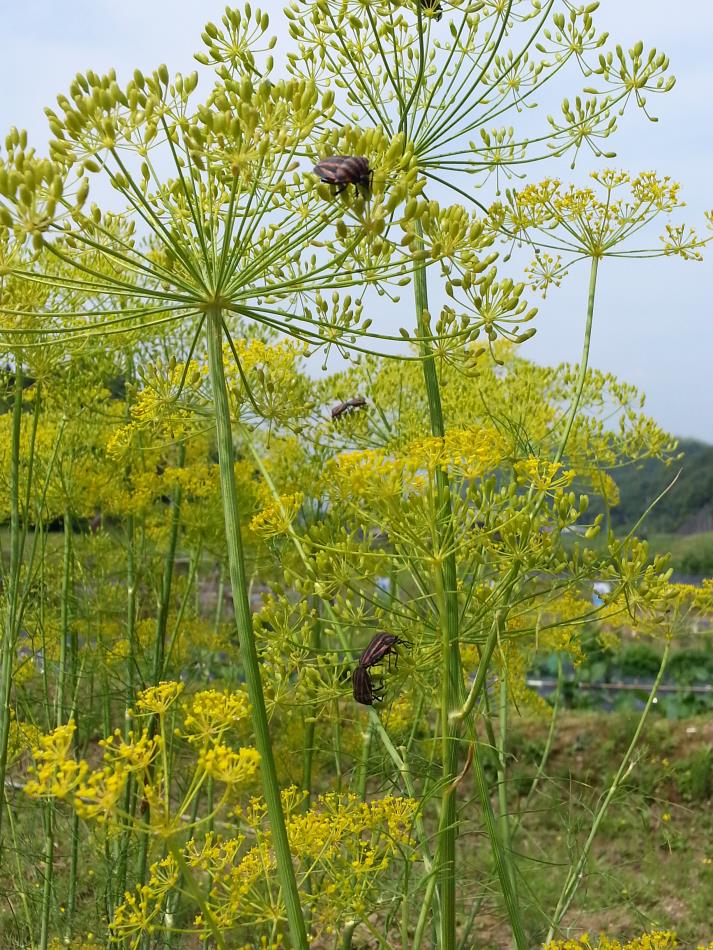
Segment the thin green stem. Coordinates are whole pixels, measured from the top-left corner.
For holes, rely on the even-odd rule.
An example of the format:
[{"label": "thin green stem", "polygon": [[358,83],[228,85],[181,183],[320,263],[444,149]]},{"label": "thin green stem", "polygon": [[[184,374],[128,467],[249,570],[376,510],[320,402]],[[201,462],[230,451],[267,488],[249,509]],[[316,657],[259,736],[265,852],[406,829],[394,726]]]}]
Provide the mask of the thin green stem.
[{"label": "thin green stem", "polygon": [[[18,359],[15,371],[15,386],[12,422],[10,473],[10,562],[8,574],[3,584],[5,605],[2,639],[2,654],[0,662],[0,789],[4,790],[7,771],[7,762],[11,715],[12,678],[15,657],[18,598],[21,560],[20,487],[20,467],[23,376],[21,363]],[[2,855],[5,796],[0,793],[0,863]]]},{"label": "thin green stem", "polygon": [[44,828],[43,871],[43,881],[42,904],[40,914],[40,945],[39,950],[48,950],[50,914],[53,893],[54,845],[54,820],[55,814],[54,799],[43,803],[44,817]]},{"label": "thin green stem", "polygon": [[361,755],[359,766],[357,788],[357,792],[362,802],[366,802],[367,792],[367,784],[369,772],[369,762],[374,732],[374,721],[370,718],[363,736]]},{"label": "thin green stem", "polygon": [[560,462],[564,454],[581,400],[585,382],[590,348],[599,258],[592,256],[591,261],[587,308],[583,346],[578,375],[575,387],[575,392],[566,421],[564,432],[554,459],[555,462]]},{"label": "thin green stem", "polygon": [[498,717],[499,723],[497,742],[498,803],[500,832],[503,847],[509,858],[511,885],[515,900],[517,901],[517,891],[515,870],[512,855],[510,822],[507,795],[507,764],[506,755],[508,698],[506,670],[501,673]]}]

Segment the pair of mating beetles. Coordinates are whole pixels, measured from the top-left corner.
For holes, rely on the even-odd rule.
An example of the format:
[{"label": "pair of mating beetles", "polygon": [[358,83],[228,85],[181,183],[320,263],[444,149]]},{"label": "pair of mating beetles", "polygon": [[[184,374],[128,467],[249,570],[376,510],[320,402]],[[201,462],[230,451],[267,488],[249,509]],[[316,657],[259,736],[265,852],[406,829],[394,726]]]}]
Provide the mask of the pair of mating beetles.
[{"label": "pair of mating beetles", "polygon": [[380,663],[388,656],[397,657],[396,647],[400,644],[406,645],[407,641],[393,634],[379,633],[371,641],[362,654],[357,665],[352,674],[352,682],[354,699],[364,705],[372,705],[376,701],[383,700],[383,687],[375,687],[370,674],[370,668]]}]

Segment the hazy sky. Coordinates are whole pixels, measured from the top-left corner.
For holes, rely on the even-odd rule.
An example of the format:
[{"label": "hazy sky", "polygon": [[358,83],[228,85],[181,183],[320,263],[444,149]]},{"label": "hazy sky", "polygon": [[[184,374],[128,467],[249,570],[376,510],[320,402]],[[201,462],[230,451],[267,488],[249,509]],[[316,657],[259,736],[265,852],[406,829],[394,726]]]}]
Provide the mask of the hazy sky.
[{"label": "hazy sky", "polygon": [[[76,71],[117,69],[121,82],[137,67],[147,70],[164,61],[171,71],[191,71],[193,53],[201,49],[200,30],[208,19],[218,20],[225,4],[208,0],[199,3],[183,0],[74,0],[69,4],[51,0],[27,0],[3,5],[3,55],[0,59],[0,133],[12,125],[27,128],[34,144],[41,150],[48,137],[42,108],[66,90]],[[649,262],[608,262],[601,268],[592,349],[592,364],[639,386],[647,394],[647,411],[672,432],[713,442],[713,245],[702,264],[660,259]],[[690,0],[679,7],[659,0],[602,0],[595,22],[627,49],[638,39],[669,54],[677,85],[668,96],[650,98],[650,107],[660,120],[655,125],[632,111],[614,141],[618,158],[608,163],[634,172],[653,169],[681,181],[686,202],[685,219],[703,232],[703,211],[713,207],[713,5],[707,0]],[[523,347],[522,355],[547,364],[579,359],[587,275],[584,269],[573,273],[559,290],[540,303],[537,335]],[[269,0],[258,5],[270,14],[273,27],[279,33],[283,0]],[[577,178],[596,163],[586,158],[578,167]],[[548,100],[544,94],[545,112],[555,112],[558,100]],[[535,176],[547,174],[542,165]],[[394,325],[410,319],[408,313]]]}]

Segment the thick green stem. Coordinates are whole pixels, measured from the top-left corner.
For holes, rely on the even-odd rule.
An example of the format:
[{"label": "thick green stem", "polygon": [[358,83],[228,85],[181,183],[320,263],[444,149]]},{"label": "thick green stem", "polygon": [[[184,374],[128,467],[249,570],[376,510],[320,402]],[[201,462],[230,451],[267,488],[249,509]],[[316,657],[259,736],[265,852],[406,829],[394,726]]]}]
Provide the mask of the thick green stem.
[{"label": "thick green stem", "polygon": [[[441,950],[454,950],[456,927],[456,796],[450,790],[457,776],[459,723],[452,716],[459,706],[463,689],[459,643],[459,616],[457,590],[456,560],[452,538],[453,533],[451,492],[448,473],[440,467],[435,472],[437,500],[436,526],[438,549],[438,561],[436,566],[441,635],[442,659],[441,725],[443,791],[438,837],[439,843],[438,860],[441,906],[441,925],[440,942]],[[435,437],[445,437],[445,429],[438,376],[434,355],[428,339],[430,335],[426,270],[425,265],[416,269],[414,276],[415,305],[431,431]],[[419,222],[417,229],[419,241],[423,238]]]},{"label": "thick green stem", "polygon": [[293,944],[296,950],[307,950],[308,942],[290,850],[270,736],[248,596],[248,588],[240,526],[238,500],[234,469],[234,451],[222,346],[222,320],[220,308],[209,309],[207,316],[208,359],[216,420],[216,432],[230,574],[241,660],[246,679],[257,750],[260,754],[262,782],[279,877],[286,905],[286,911]]}]

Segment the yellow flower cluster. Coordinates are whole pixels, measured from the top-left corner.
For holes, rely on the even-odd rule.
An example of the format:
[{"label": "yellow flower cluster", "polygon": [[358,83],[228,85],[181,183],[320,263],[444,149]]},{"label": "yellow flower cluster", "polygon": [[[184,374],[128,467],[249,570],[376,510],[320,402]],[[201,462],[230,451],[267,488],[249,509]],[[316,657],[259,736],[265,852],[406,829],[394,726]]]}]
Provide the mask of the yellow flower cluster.
[{"label": "yellow flower cluster", "polygon": [[193,360],[190,364],[178,363],[172,360],[166,367],[159,363],[147,370],[144,377],[144,385],[131,406],[131,421],[114,432],[108,440],[107,453],[112,459],[120,459],[130,450],[138,433],[147,431],[162,437],[177,438],[187,433],[195,407],[205,402],[200,393],[207,375],[207,367]]},{"label": "yellow flower cluster", "polygon": [[481,477],[490,472],[501,463],[507,454],[507,443],[496,429],[482,427],[450,429],[443,438],[429,437],[414,440],[408,443],[396,455],[383,450],[366,450],[346,453],[337,457],[329,467],[329,486],[345,499],[375,496],[382,500],[392,497],[399,497],[424,490],[427,485],[426,475],[432,476],[437,469],[447,470],[455,476],[470,479]]},{"label": "yellow flower cluster", "polygon": [[50,797],[66,798],[80,785],[89,768],[86,762],[78,762],[72,757],[71,752],[76,727],[74,721],[72,720],[39,739],[38,745],[33,751],[35,765],[27,771],[36,777],[28,779],[24,791],[31,797],[39,798]]},{"label": "yellow flower cluster", "polygon": [[[311,908],[313,931],[332,935],[343,920],[369,912],[378,902],[379,876],[387,871],[391,861],[401,850],[412,846],[411,829],[417,809],[417,801],[391,796],[365,804],[355,795],[332,793],[318,797],[307,813],[298,811],[305,795],[292,787],[282,793],[291,852],[303,871],[298,876],[303,904]],[[244,923],[251,907],[257,919],[271,919],[283,913],[270,896],[270,882],[276,866],[269,832],[264,829],[265,807],[263,799],[253,798],[245,808],[237,808],[236,814],[258,842],[235,863],[229,859],[237,854],[237,847],[224,841],[213,841],[192,860],[204,870],[210,870],[215,900],[211,910],[218,924],[227,931],[240,915]],[[307,886],[307,869],[312,876],[319,875],[320,887],[315,890]]]},{"label": "yellow flower cluster", "polygon": [[35,764],[29,773],[34,776],[25,784],[25,793],[34,798],[52,797],[69,800],[80,816],[104,822],[116,816],[129,774],[142,773],[146,770],[161,746],[160,736],[150,739],[145,731],[137,738],[131,732],[125,742],[118,729],[113,737],[100,743],[104,749],[103,765],[92,771],[87,761],[75,759],[72,752],[75,724],[71,721],[40,738],[38,746],[33,752]]},{"label": "yellow flower cluster", "polygon": [[280,495],[279,499],[270,504],[252,518],[250,522],[250,529],[261,537],[265,539],[287,533],[303,502],[304,496],[302,492],[295,492],[284,495]]},{"label": "yellow flower cluster", "polygon": [[40,730],[35,724],[17,720],[14,712],[11,708],[8,740],[7,763],[8,767],[15,762],[27,751],[39,744],[42,735]]},{"label": "yellow flower cluster", "polygon": [[111,924],[111,929],[115,938],[131,939],[131,948],[138,948],[143,934],[152,933],[158,926],[164,913],[164,902],[167,895],[178,883],[180,873],[172,854],[151,865],[147,883],[137,887],[135,895],[127,891],[124,896],[124,902],[116,909]]},{"label": "yellow flower cluster", "polygon": [[198,691],[192,698],[183,719],[186,738],[193,743],[205,742],[210,739],[220,739],[226,731],[247,717],[250,709],[246,692],[240,691],[230,691],[220,692],[213,690]]},{"label": "yellow flower cluster", "polygon": [[249,748],[241,748],[236,752],[223,743],[217,742],[200,751],[198,759],[199,767],[203,769],[207,775],[215,780],[230,786],[242,785],[253,778],[257,770],[260,759],[259,753],[255,749]]},{"label": "yellow flower cluster", "polygon": [[164,714],[176,700],[184,688],[184,683],[176,681],[166,681],[142,691],[137,695],[136,708],[140,713],[151,714]]},{"label": "yellow flower cluster", "polygon": [[675,933],[668,931],[654,931],[640,936],[624,943],[618,940],[609,938],[602,934],[592,941],[586,932],[578,939],[570,939],[562,941],[553,941],[545,945],[543,950],[674,950],[678,945]]},{"label": "yellow flower cluster", "polygon": [[128,779],[135,775],[136,784],[151,807],[154,834],[167,838],[179,827],[196,793],[206,776],[226,785],[225,793],[253,781],[259,762],[258,752],[251,748],[232,749],[222,739],[226,731],[248,716],[249,707],[244,693],[199,692],[187,706],[184,715],[185,736],[190,747],[199,746],[193,760],[194,782],[186,798],[172,804],[171,786],[175,748],[168,748],[164,718],[183,690],[183,683],[164,682],[139,693],[133,715],[157,716],[159,725],[154,735],[145,727],[140,734],[130,731],[125,738],[118,729],[109,737],[100,741],[103,757],[101,764],[92,769],[86,760],[76,759],[73,751],[75,724],[71,721],[40,738],[33,752],[35,763],[24,791],[33,798],[55,797],[67,800],[81,817],[111,824],[133,823],[134,819],[121,811]]},{"label": "yellow flower cluster", "polygon": [[562,470],[562,464],[545,459],[532,456],[515,463],[515,473],[519,482],[530,484],[538,490],[547,491],[562,489],[570,486],[576,476],[576,472],[572,470]]}]

